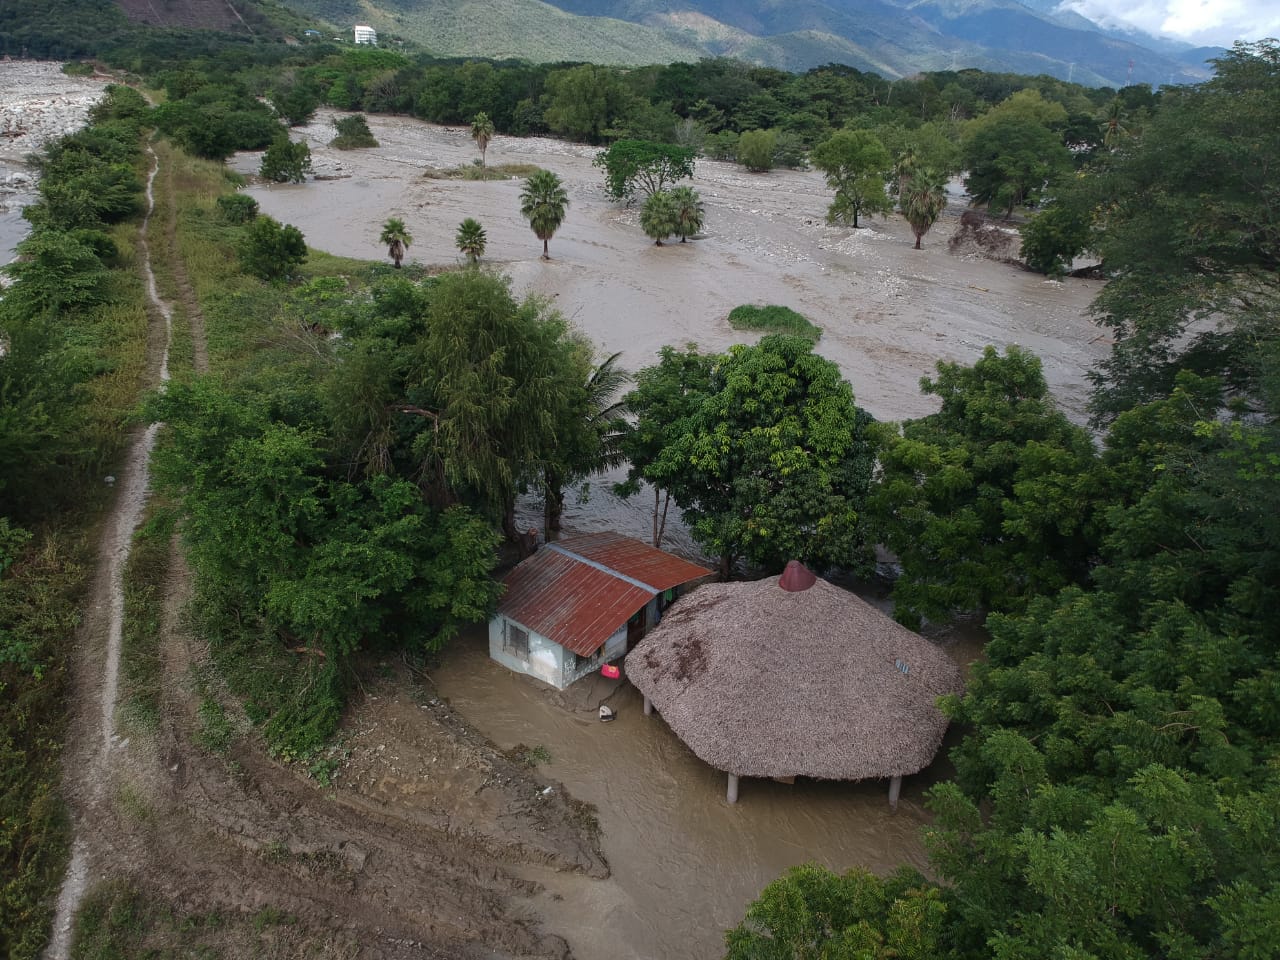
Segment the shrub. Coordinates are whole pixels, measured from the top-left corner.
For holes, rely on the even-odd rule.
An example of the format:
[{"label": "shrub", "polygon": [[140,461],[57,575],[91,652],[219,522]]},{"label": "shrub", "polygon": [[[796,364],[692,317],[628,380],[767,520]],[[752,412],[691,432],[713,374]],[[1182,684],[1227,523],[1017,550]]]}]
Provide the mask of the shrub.
[{"label": "shrub", "polygon": [[362,113],[334,119],[334,125],[338,135],[331,141],[330,145],[338,149],[351,149],[377,147],[379,144],[369,128],[366,117]]},{"label": "shrub", "polygon": [[258,216],[259,206],[256,200],[246,194],[236,193],[218,197],[216,202],[223,219],[232,224],[244,224],[252,222]]},{"label": "shrub", "polygon": [[777,142],[776,133],[771,130],[756,130],[743,132],[738,139],[737,148],[737,161],[753,172],[767,172],[774,167]]},{"label": "shrub", "polygon": [[245,271],[264,280],[272,280],[286,277],[307,258],[307,250],[303,234],[294,226],[281,224],[269,216],[258,216],[247,229],[245,241],[240,250],[240,260]]}]

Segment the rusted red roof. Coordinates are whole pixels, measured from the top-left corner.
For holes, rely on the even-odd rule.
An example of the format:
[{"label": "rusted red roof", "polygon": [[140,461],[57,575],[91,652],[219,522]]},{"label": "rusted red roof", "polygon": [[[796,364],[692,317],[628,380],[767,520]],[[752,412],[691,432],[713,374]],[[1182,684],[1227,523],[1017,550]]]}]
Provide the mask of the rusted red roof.
[{"label": "rusted red roof", "polygon": [[611,532],[578,536],[545,545],[504,577],[505,590],[497,612],[546,637],[581,656],[589,656],[657,594],[706,575],[711,571],[632,539]]}]

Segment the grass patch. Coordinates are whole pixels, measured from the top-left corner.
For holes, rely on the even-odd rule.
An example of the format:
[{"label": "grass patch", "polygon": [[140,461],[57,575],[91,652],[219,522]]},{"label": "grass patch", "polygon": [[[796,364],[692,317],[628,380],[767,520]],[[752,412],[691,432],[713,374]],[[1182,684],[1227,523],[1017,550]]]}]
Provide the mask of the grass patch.
[{"label": "grass patch", "polygon": [[775,334],[785,334],[803,337],[815,342],[820,338],[822,330],[796,311],[784,306],[772,305],[766,306],[742,305],[733,309],[728,316],[729,325],[735,329],[757,331]]},{"label": "grass patch", "polygon": [[483,168],[476,162],[447,169],[427,168],[423,174],[424,178],[435,179],[481,181],[493,181],[525,178],[543,169],[534,164],[522,163],[491,165]]},{"label": "grass patch", "polygon": [[128,957],[150,960],[212,960],[219,957],[268,957],[284,960],[311,958],[352,958],[358,954],[357,944],[325,932],[307,930],[293,915],[270,905],[251,913],[186,912],[167,901],[160,892],[114,880],[97,886],[88,893],[77,915],[70,954],[72,960],[121,960]]},{"label": "grass patch", "polygon": [[135,536],[124,576],[124,617],[121,649],[123,688],[121,720],[137,732],[153,733],[159,726],[163,680],[163,660],[161,648],[161,629],[164,613],[164,588],[175,518],[173,510],[154,508]]}]

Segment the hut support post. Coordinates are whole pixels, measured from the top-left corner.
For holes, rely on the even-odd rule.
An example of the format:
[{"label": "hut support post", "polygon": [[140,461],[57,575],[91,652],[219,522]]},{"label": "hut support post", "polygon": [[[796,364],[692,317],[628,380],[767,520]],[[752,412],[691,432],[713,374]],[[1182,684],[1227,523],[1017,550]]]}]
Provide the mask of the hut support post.
[{"label": "hut support post", "polygon": [[653,711],[653,707],[652,702],[648,696],[644,696],[643,701],[643,712],[645,716],[651,715]]},{"label": "hut support post", "polygon": [[724,798],[731,803],[738,803],[738,775],[732,772],[729,776],[729,789],[725,791]]},{"label": "hut support post", "polygon": [[889,804],[892,809],[896,809],[901,791],[902,780],[902,776],[895,776],[890,779],[889,794]]}]

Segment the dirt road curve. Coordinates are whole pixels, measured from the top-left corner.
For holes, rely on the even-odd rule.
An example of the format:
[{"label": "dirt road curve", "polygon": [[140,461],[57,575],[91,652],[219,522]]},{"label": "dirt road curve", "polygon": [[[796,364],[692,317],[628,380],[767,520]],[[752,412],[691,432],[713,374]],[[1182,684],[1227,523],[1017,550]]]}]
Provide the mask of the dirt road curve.
[{"label": "dirt road curve", "polygon": [[[267,758],[251,733],[236,741],[226,757],[195,746],[196,708],[191,672],[204,660],[204,645],[185,629],[183,615],[191,580],[175,541],[167,582],[163,626],[164,700],[157,733],[122,737],[117,716],[123,574],[130,541],[146,503],[149,458],[156,428],[138,434],[129,450],[117,502],[104,527],[98,566],[80,637],[73,722],[66,771],[76,830],[75,849],[48,956],[60,960],[68,956],[71,915],[85,890],[105,879],[120,878],[186,912],[222,910],[247,916],[267,906],[296,916],[291,940],[297,956],[477,958],[569,956],[565,940],[541,931],[538,917],[521,904],[541,889],[538,875],[565,871],[607,876],[590,815],[522,764],[511,761],[458,719],[444,703],[401,681],[390,698],[370,694],[358,712],[366,729],[410,727],[421,757],[431,756],[432,776],[417,776],[408,790],[403,779],[350,777],[352,786],[324,791],[294,769]],[[167,330],[151,342],[167,343],[172,310],[157,293],[143,244],[154,322]],[[154,384],[168,378],[167,347],[152,360]],[[148,214],[143,237],[155,228]]]}]

